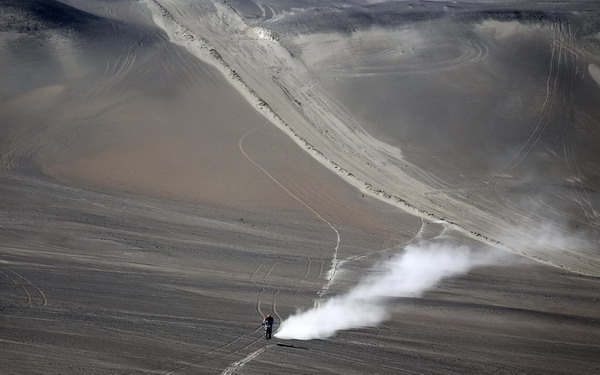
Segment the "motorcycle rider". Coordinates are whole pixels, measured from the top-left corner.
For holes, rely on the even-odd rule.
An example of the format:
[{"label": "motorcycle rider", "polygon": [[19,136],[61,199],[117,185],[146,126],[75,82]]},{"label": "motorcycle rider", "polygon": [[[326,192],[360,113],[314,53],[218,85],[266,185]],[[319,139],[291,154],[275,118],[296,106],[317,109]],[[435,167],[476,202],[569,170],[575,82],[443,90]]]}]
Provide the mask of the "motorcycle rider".
[{"label": "motorcycle rider", "polygon": [[263,320],[263,325],[265,326],[266,334],[266,340],[271,339],[272,332],[272,328],[274,323],[274,319],[269,313]]}]

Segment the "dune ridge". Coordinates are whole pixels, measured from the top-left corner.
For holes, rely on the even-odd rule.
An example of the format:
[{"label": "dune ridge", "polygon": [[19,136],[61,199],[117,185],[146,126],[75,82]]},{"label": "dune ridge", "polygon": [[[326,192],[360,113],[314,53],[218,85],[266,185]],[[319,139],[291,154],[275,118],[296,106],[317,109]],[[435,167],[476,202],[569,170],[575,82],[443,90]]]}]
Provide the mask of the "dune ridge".
[{"label": "dune ridge", "polygon": [[[448,218],[454,208],[464,207],[466,203],[457,201],[448,195],[444,197],[449,208],[441,209],[425,199],[418,199],[419,193],[438,183],[435,177],[415,167],[402,158],[400,150],[375,139],[364,131],[356,121],[345,116],[342,109],[332,110],[335,103],[326,103],[322,92],[310,94],[296,88],[292,82],[301,80],[296,76],[270,77],[285,93],[289,107],[283,110],[279,101],[277,110],[266,101],[226,60],[214,44],[174,17],[164,4],[157,0],[143,0],[151,10],[154,20],[169,36],[173,42],[183,46],[200,59],[216,67],[259,113],[285,132],[299,145],[323,165],[368,195],[396,206],[409,213],[444,223],[474,239],[542,263],[584,275],[597,276],[600,272],[594,265],[586,264],[544,253],[543,248],[535,248],[535,242],[524,238],[521,246],[515,246],[495,237],[494,232],[498,230],[498,218],[473,206],[468,206],[473,221],[468,223]],[[203,22],[217,18],[233,28],[239,34],[256,33],[226,1],[214,1],[212,9],[203,11],[214,12],[210,17],[203,18]],[[473,227],[473,222],[495,223],[494,228]],[[278,42],[268,48],[276,48],[279,54],[289,54]],[[394,185],[407,194],[402,196],[388,188]],[[281,116],[282,111],[288,117],[296,120],[293,126]],[[390,163],[390,159],[407,166],[406,170]],[[243,40],[259,40],[264,33],[261,29],[261,34]],[[294,111],[301,112],[301,120],[288,113]],[[284,65],[289,62],[289,56],[278,60]],[[272,37],[256,43],[264,43],[276,38]],[[352,123],[355,128],[350,130],[347,122]],[[510,231],[510,227],[505,227],[503,231]],[[352,166],[351,170],[341,164]],[[409,174],[408,169],[414,170]]]}]

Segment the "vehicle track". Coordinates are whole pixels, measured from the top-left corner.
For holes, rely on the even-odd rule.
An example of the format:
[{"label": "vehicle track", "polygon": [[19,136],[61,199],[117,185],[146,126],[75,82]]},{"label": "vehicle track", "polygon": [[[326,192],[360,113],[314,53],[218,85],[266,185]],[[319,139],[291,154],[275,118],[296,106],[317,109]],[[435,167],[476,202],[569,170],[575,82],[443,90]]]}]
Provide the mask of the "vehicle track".
[{"label": "vehicle track", "polygon": [[[563,154],[569,171],[572,177],[570,183],[572,187],[571,191],[574,202],[579,206],[584,215],[588,225],[595,233],[596,239],[600,239],[600,214],[596,210],[589,195],[588,190],[593,189],[588,180],[580,170],[573,138],[574,126],[572,119],[568,117],[564,120],[566,125],[563,129]],[[561,44],[571,52],[571,63],[576,67],[575,74],[577,77],[577,59],[583,52],[577,47],[575,36],[576,31],[572,31],[569,23]],[[568,87],[563,96],[567,108],[573,108],[574,104],[575,87],[575,80],[569,80]]]},{"label": "vehicle track", "polygon": [[272,298],[272,302],[271,307],[272,311],[277,318],[278,318],[281,323],[283,320],[282,316],[278,313],[277,308],[277,297],[280,293],[280,289],[277,288],[267,281],[268,278],[277,264],[277,262],[275,262],[270,268],[264,276],[262,281],[272,289],[274,290]]},{"label": "vehicle track", "polygon": [[328,276],[328,281],[322,289],[321,292],[324,294],[334,280],[338,270],[339,265],[338,258],[338,251],[340,244],[340,235],[338,230],[327,220],[308,204],[288,189],[272,175],[249,156],[246,152],[243,146],[243,143],[246,138],[257,131],[261,129],[269,123],[267,120],[263,125],[251,130],[241,137],[238,143],[238,147],[243,155],[258,169],[262,172],[286,193],[305,207],[311,212],[320,220],[329,226],[335,233],[336,237],[336,241],[333,252],[331,263],[331,267]]},{"label": "vehicle track", "polygon": [[490,178],[486,182],[492,185],[497,193],[497,186],[503,175],[509,172],[517,166],[525,157],[529,152],[539,137],[538,137],[545,128],[547,113],[553,105],[555,95],[555,84],[558,74],[558,70],[556,61],[558,58],[555,26],[552,27],[551,52],[549,71],[546,81],[546,94],[537,120],[533,130],[517,151],[507,163]]},{"label": "vehicle track", "polygon": [[235,371],[239,369],[249,362],[256,358],[262,353],[270,348],[274,346],[274,344],[266,346],[255,351],[251,353],[247,356],[240,360],[233,363],[224,370],[221,374],[224,375],[230,375],[235,373]]},{"label": "vehicle track", "polygon": [[38,292],[42,299],[42,303],[38,306],[43,307],[47,306],[48,302],[47,298],[45,294],[42,290],[41,288],[34,284],[29,280],[13,270],[7,270],[10,272],[14,274],[23,280],[31,286]]},{"label": "vehicle track", "polygon": [[317,280],[321,279],[323,276],[324,268],[326,263],[322,256],[319,258],[321,263],[318,276],[317,275]]},{"label": "vehicle track", "polygon": [[396,249],[403,247],[415,242],[422,241],[430,241],[439,238],[445,234],[447,227],[444,223],[430,223],[433,224],[438,224],[442,227],[439,233],[435,234],[428,238],[423,238],[425,231],[425,220],[421,215],[421,226],[418,232],[411,238],[405,241],[398,244],[381,249],[352,256],[345,258],[344,261],[354,261],[363,259],[373,255],[389,252]]},{"label": "vehicle track", "polygon": [[[363,365],[368,368],[375,373],[378,371],[373,368],[377,368],[395,371],[395,373],[404,373],[421,374],[424,372],[409,371],[404,368],[396,367],[384,364],[374,358],[369,356],[361,355],[356,352],[353,353],[352,357],[346,356],[329,351],[325,351],[318,354],[328,358],[333,358],[352,363]],[[357,345],[364,345],[364,343],[347,340],[337,339],[343,342],[346,342]]]},{"label": "vehicle track", "polygon": [[25,293],[26,297],[26,301],[25,305],[30,306],[32,302],[32,299],[30,294],[28,291],[22,284],[18,283],[16,279],[9,275],[5,272],[1,270],[0,269],[0,273],[4,275],[5,277],[9,279],[16,285]]},{"label": "vehicle track", "polygon": [[[570,182],[571,186],[569,204],[579,207],[589,228],[594,232],[596,238],[600,239],[600,216],[594,207],[588,191],[595,189],[588,184],[584,175],[580,172],[574,144],[572,139],[574,130],[570,113],[574,105],[575,85],[577,80],[570,78],[579,76],[579,66],[578,61],[583,52],[577,45],[575,36],[576,30],[572,30],[570,23],[561,22],[553,25],[548,36],[548,41],[551,47],[551,55],[549,73],[546,83],[546,95],[536,125],[526,140],[508,163],[494,175],[486,181],[487,189],[524,221],[532,218],[543,221],[544,217],[529,210],[525,213],[522,207],[517,206],[500,191],[506,176],[524,160],[539,140],[547,127],[554,123],[560,122],[562,137],[562,155],[571,176]],[[539,197],[533,200],[530,196],[530,201],[551,210],[551,212],[560,212],[555,207],[551,207]],[[567,108],[559,113],[555,113],[557,108]],[[563,213],[570,215],[567,211]]]},{"label": "vehicle track", "polygon": [[309,276],[311,270],[311,266],[313,261],[311,257],[308,257],[308,262],[306,271],[304,275],[300,280],[306,280]]},{"label": "vehicle track", "polygon": [[262,319],[265,315],[261,307],[262,301],[262,296],[265,290],[264,288],[259,286],[257,282],[254,279],[259,271],[266,263],[267,262],[262,262],[257,268],[252,275],[251,274],[250,280],[258,289],[259,287],[259,292],[257,293],[257,297],[256,310]]},{"label": "vehicle track", "polygon": [[[484,43],[471,39],[467,39],[464,52],[459,56],[451,59],[429,62],[410,63],[404,62],[400,64],[384,65],[377,65],[373,66],[372,63],[389,59],[402,55],[401,50],[396,47],[388,49],[387,51],[365,56],[357,62],[365,65],[356,65],[356,61],[351,65],[336,66],[329,70],[328,76],[333,78],[352,77],[350,78],[386,75],[424,74],[439,71],[445,71],[457,69],[479,62],[488,57],[489,49]],[[439,38],[441,41],[446,39]]]},{"label": "vehicle track", "polygon": [[262,324],[253,330],[237,337],[226,343],[205,353],[198,357],[189,361],[178,361],[181,365],[171,369],[166,372],[167,375],[170,375],[182,370],[192,367],[197,367],[216,360],[226,358],[243,350],[252,345],[253,345],[262,339],[262,337],[254,339],[252,336],[251,342],[224,355],[211,358],[207,358],[212,355],[232,346],[242,340],[247,339],[251,335],[253,336],[257,333],[262,330]]},{"label": "vehicle track", "polygon": [[524,220],[530,217],[531,212],[523,212],[522,208],[515,205],[512,200],[505,197],[500,190],[505,179],[529,154],[550,124],[554,116],[554,113],[564,89],[560,84],[561,68],[561,60],[566,57],[565,52],[564,45],[561,41],[563,30],[562,24],[552,25],[548,36],[551,49],[550,63],[548,74],[546,81],[546,92],[539,115],[534,127],[520,147],[506,164],[485,181],[486,190],[498,199],[504,205],[520,216]]},{"label": "vehicle track", "polygon": [[[36,306],[43,307],[47,306],[48,302],[47,298],[45,294],[42,289],[20,274],[11,269],[3,268],[0,271],[4,276],[11,280],[16,285],[25,293],[27,301],[26,304],[28,306],[32,306],[33,302],[32,293],[30,293],[27,287],[32,287],[37,293],[41,298],[41,302]],[[17,280],[19,279],[23,280],[26,284],[21,283]],[[9,274],[10,272],[14,277]]]}]

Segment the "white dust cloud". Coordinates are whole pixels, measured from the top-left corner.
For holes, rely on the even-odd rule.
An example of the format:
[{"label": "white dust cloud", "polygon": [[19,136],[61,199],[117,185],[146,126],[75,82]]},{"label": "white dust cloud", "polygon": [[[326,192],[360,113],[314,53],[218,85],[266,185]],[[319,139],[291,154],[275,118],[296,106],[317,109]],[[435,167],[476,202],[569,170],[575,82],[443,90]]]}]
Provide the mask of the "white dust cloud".
[{"label": "white dust cloud", "polygon": [[472,253],[468,247],[439,244],[413,245],[407,247],[405,252],[393,257],[380,266],[381,270],[377,275],[365,280],[344,295],[333,297],[312,309],[292,315],[282,323],[274,337],[282,339],[296,339],[301,340],[320,339],[333,336],[337,331],[362,327],[375,326],[386,319],[388,315],[386,300],[396,297],[418,297],[428,289],[434,286],[442,279],[465,273],[472,267],[489,263],[485,258]]}]

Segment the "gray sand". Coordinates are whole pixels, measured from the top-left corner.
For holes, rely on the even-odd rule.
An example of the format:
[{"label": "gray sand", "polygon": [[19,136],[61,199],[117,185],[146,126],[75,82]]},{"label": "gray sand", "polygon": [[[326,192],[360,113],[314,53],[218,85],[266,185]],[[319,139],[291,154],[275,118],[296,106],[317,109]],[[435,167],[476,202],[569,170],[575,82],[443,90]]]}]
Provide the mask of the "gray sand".
[{"label": "gray sand", "polygon": [[[403,3],[356,4],[348,0],[346,8],[306,2],[116,1],[70,1],[0,0],[0,207],[0,368],[2,373],[288,373],[591,374],[600,371],[598,218],[599,136],[598,32],[589,21],[598,10],[584,2],[565,5],[505,4],[493,7],[475,2],[453,5],[435,2],[411,7]],[[419,298],[389,299],[390,316],[381,326],[346,330],[324,340],[264,340],[259,322],[269,312],[279,322],[297,311],[345,292],[376,271],[372,268],[412,244],[461,244],[497,260],[491,265],[474,268],[466,274],[444,280]]]}]

